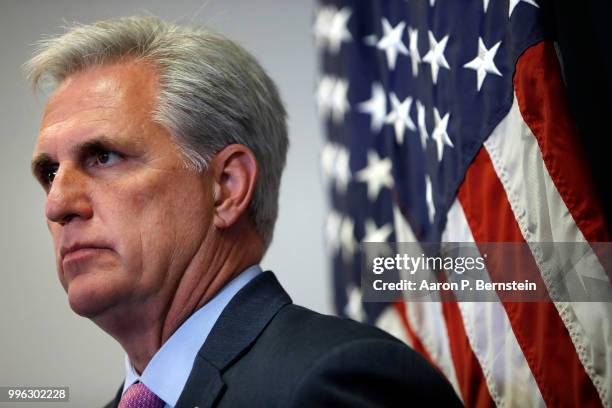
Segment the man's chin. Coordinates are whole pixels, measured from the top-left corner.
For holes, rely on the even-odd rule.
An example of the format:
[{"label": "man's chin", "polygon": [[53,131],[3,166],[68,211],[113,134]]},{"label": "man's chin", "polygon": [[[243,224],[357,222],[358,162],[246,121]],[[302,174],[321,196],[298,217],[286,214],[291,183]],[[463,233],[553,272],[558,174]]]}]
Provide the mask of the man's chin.
[{"label": "man's chin", "polygon": [[72,310],[77,314],[83,317],[92,319],[104,313],[110,306],[104,302],[98,301],[93,297],[87,298],[79,295],[77,296],[69,296],[69,304]]},{"label": "man's chin", "polygon": [[82,276],[75,279],[69,283],[67,291],[69,304],[72,310],[79,315],[91,319],[100,316],[116,305],[118,294],[112,287],[109,282],[96,282],[94,277],[88,277]]}]

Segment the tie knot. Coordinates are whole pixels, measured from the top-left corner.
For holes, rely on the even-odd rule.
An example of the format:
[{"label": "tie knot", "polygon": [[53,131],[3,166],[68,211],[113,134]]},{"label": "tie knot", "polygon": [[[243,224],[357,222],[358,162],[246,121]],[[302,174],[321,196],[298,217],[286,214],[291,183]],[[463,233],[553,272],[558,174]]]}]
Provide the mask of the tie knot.
[{"label": "tie knot", "polygon": [[131,385],[126,391],[122,397],[120,402],[118,408],[163,408],[165,405],[164,401],[161,399],[142,383],[138,382]]}]

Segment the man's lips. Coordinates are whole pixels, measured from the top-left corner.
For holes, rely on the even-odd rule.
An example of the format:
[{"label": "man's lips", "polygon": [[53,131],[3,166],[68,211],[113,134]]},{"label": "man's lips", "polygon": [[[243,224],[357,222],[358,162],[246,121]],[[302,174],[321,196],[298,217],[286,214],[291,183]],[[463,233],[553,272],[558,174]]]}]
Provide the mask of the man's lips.
[{"label": "man's lips", "polygon": [[109,247],[101,244],[93,243],[80,243],[69,246],[63,247],[60,250],[60,254],[62,262],[71,261],[84,258],[90,256],[95,255],[102,251],[110,250]]}]

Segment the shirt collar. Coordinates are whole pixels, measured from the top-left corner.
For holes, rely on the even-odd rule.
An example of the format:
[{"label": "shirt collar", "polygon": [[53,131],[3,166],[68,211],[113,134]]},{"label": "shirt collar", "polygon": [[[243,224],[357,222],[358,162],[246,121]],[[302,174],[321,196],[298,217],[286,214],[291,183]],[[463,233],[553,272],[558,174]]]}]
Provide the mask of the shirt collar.
[{"label": "shirt collar", "polygon": [[174,407],[187,381],[197,354],[223,310],[239,290],[261,272],[259,265],[253,265],[226,284],[214,297],[186,320],[161,347],[149,362],[141,376],[137,373],[126,354],[125,359],[125,368],[126,376],[123,389],[123,394],[131,384],[139,381],[146,385],[149,389],[166,402],[167,406]]}]

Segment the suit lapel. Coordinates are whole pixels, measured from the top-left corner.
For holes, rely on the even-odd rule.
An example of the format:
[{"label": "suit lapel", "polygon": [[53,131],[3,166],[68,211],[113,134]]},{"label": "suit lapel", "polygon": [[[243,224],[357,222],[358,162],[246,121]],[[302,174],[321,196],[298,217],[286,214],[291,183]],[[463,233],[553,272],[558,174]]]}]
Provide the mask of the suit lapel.
[{"label": "suit lapel", "polygon": [[219,369],[206,360],[198,356],[196,360],[184,389],[175,407],[175,408],[186,407],[190,408],[195,407],[201,408],[212,407],[224,389],[225,385],[221,377]]},{"label": "suit lapel", "polygon": [[176,408],[193,407],[205,408],[212,407],[226,388],[221,375],[224,370],[243,355],[273,317],[284,305],[291,303],[291,299],[281,286],[272,272],[266,271],[256,277],[238,292],[223,311],[197,356],[185,387],[177,403]]}]

